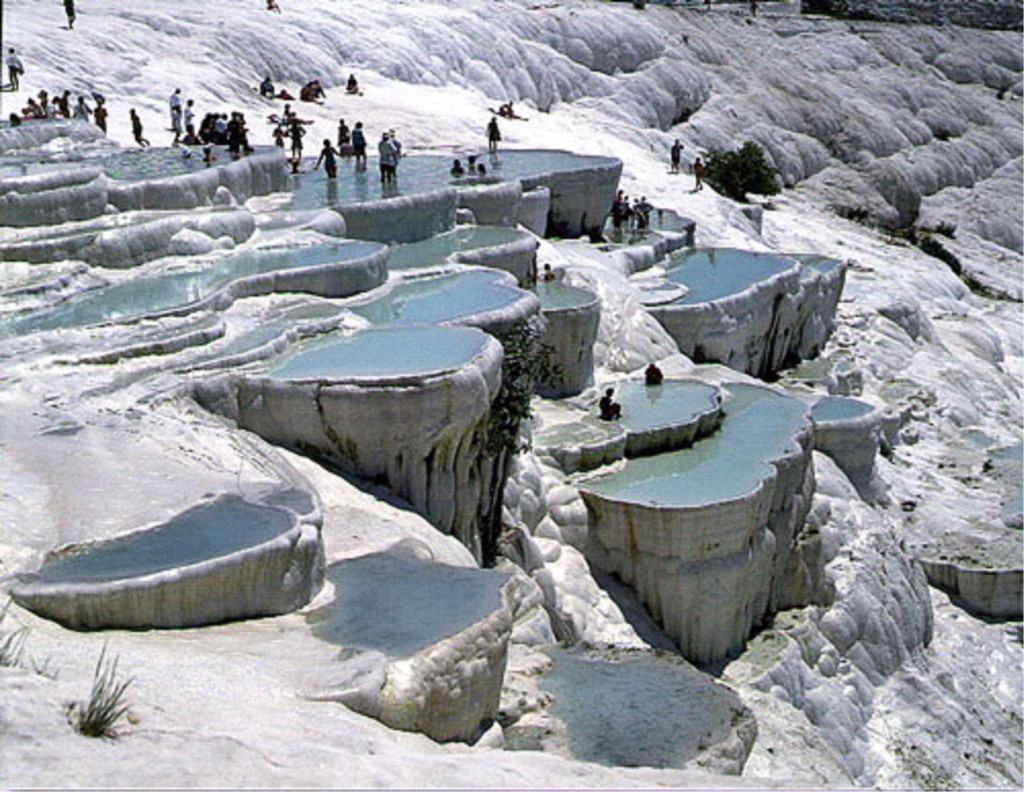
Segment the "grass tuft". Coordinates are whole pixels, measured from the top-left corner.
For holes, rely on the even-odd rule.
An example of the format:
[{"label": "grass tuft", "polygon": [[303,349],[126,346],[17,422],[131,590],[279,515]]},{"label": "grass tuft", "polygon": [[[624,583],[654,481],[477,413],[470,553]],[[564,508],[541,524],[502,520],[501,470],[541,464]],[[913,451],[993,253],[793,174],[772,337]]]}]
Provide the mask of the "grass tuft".
[{"label": "grass tuft", "polygon": [[84,736],[114,739],[119,736],[116,727],[117,722],[128,714],[129,706],[125,697],[126,690],[132,682],[131,678],[121,681],[117,679],[118,657],[108,662],[105,643],[95,669],[90,697],[87,703],[78,702],[69,706],[69,716],[75,729]]}]

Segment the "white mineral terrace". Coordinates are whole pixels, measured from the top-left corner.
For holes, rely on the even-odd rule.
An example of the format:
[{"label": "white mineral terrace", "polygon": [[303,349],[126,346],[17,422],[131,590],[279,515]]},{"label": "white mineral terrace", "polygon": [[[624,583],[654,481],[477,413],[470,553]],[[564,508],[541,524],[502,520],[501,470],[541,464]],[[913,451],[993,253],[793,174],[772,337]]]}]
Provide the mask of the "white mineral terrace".
[{"label": "white mineral terrace", "polygon": [[[585,480],[580,489],[591,517],[588,554],[598,566],[621,577],[637,594],[689,660],[707,662],[739,650],[755,625],[782,600],[816,597],[818,591],[799,591],[803,581],[788,579],[787,566],[797,545],[813,491],[812,436],[806,409],[800,401],[752,386],[731,385],[720,430],[684,449],[628,461],[621,470]],[[717,400],[712,401],[713,427],[717,425]]]},{"label": "white mineral terrace", "polygon": [[[27,67],[15,89],[4,62],[0,132],[0,595],[0,787],[419,788],[738,788],[1021,789],[1023,780],[1021,395],[1024,391],[1022,74],[1020,31],[960,27],[1020,24],[1020,0],[944,0],[908,17],[918,0],[856,0],[856,21],[804,13],[829,1],[743,3],[492,0],[280,0],[281,14],[254,0],[79,4],[73,27],[58,3],[3,2],[3,55],[13,48]],[[167,99],[177,87],[197,114],[244,112],[251,152],[171,145]],[[98,740],[77,730],[103,652],[127,686],[126,710]],[[715,159],[750,142],[759,146],[779,192],[734,200]],[[255,89],[265,75],[288,93],[317,78],[327,95],[291,104],[307,134],[301,158],[268,144],[284,106]],[[89,121],[9,119],[42,90],[107,104],[109,135]],[[370,161],[358,165],[343,145],[336,179],[315,165],[322,140],[335,141],[339,119],[366,129]],[[387,129],[403,144],[394,183],[382,183],[376,145]],[[618,193],[650,214],[615,226],[608,210]],[[608,388],[623,414],[603,421],[596,404]],[[128,109],[136,110],[152,146],[134,144]],[[665,377],[648,387],[643,372],[655,362]],[[693,176],[696,156],[708,163],[702,189]],[[484,130],[501,127],[495,151]]]},{"label": "white mineral terrace", "polygon": [[321,587],[323,575],[323,549],[320,537],[320,517],[260,503],[250,503],[235,496],[224,496],[194,507],[156,527],[135,530],[106,541],[62,548],[50,555],[37,573],[25,576],[10,590],[17,603],[73,629],[148,628],[194,627],[229,620],[285,613],[304,606]]}]

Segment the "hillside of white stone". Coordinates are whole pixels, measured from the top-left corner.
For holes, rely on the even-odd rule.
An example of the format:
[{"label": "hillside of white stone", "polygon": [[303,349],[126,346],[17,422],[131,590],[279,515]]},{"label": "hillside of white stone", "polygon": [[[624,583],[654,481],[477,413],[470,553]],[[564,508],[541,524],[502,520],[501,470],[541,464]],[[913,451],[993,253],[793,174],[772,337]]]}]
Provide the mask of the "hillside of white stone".
[{"label": "hillside of white stone", "polygon": [[[184,632],[73,633],[14,607],[1,627],[28,626],[25,667],[0,669],[0,786],[611,786],[782,787],[796,783],[916,788],[1021,787],[1022,672],[1020,622],[986,623],[929,587],[911,555],[938,534],[950,545],[1009,534],[1000,517],[1008,497],[984,467],[988,452],[1020,442],[1024,381],[1024,317],[1021,310],[1021,58],[1019,34],[774,16],[749,21],[737,14],[571,0],[280,0],[280,16],[253,0],[81,4],[75,30],[66,30],[60,4],[12,0],[4,4],[4,46],[14,46],[27,66],[20,91],[2,93],[4,117],[41,89],[106,96],[112,141],[133,146],[127,111],[134,106],[155,143],[169,143],[167,97],[180,86],[199,114],[243,110],[258,144],[271,142],[266,116],[283,110],[254,91],[266,75],[291,92],[315,77],[327,88],[326,104],[292,103],[311,123],[309,141],[333,138],[339,117],[364,123],[373,135],[394,127],[408,150],[458,155],[483,149],[490,108],[511,100],[526,121],[501,121],[502,145],[618,156],[624,161],[623,189],[697,220],[699,244],[813,253],[851,261],[835,334],[822,355],[834,381],[800,370],[786,380],[796,389],[844,388],[898,418],[900,442],[877,468],[891,495],[891,507],[867,505],[828,458],[815,454],[817,489],[811,513],[835,602],[783,614],[720,674],[758,720],[758,736],[740,779],[689,771],[602,767],[560,756],[438,744],[296,693],[325,653],[299,614]],[[322,503],[327,562],[340,562],[412,537],[429,546],[438,562],[470,565],[469,553],[378,489],[356,487],[300,457],[275,449],[171,395],[180,382],[172,364],[143,357],[104,367],[87,362],[116,332],[109,329],[66,332],[52,348],[32,337],[4,352],[4,386],[0,390],[0,581],[35,568],[49,549],[169,518],[211,491],[247,493],[270,479],[313,489]],[[517,459],[505,520],[523,531],[544,603],[566,630],[591,643],[666,647],[667,640],[623,587],[596,579],[573,544],[585,530],[586,512],[575,491],[534,455]],[[683,360],[610,255],[545,243],[542,258],[600,294],[603,314],[594,353],[599,385],[659,358],[667,374],[729,381],[738,375]],[[685,158],[757,140],[788,187],[766,207],[761,233],[736,205],[668,170],[668,147],[679,137]],[[103,643],[127,677],[134,722],[114,744],[84,740],[65,723],[63,705],[84,695]],[[101,273],[78,262],[33,265],[0,265],[0,308],[27,308],[134,275]],[[943,262],[886,234],[837,216],[834,210],[894,225],[955,226],[955,238],[939,237],[967,271],[1009,300],[973,293]],[[237,301],[210,331],[233,337],[255,330],[302,300],[273,295]],[[551,638],[535,621],[512,649]],[[44,145],[57,158],[78,144],[60,137]],[[258,198],[247,207],[262,223],[274,201]],[[28,659],[48,659],[57,679],[35,673]],[[164,318],[138,332],[168,331],[186,323]],[[544,696],[525,693],[519,709],[544,708]],[[363,95],[343,94],[349,73],[358,76]],[[14,243],[22,231],[0,226],[0,245]],[[658,719],[657,699],[648,698],[642,717]],[[506,690],[523,682],[511,665]],[[258,223],[249,243],[267,241]],[[536,402],[542,420],[552,405]]]}]

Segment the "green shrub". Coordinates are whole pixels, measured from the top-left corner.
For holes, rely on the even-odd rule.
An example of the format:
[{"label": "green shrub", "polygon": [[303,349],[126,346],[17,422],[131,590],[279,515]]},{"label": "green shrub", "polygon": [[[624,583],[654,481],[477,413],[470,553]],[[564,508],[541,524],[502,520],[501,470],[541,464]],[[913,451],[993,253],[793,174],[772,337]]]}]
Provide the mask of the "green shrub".
[{"label": "green shrub", "polygon": [[775,171],[767,164],[762,148],[755,143],[748,141],[737,151],[729,152],[710,152],[705,167],[704,179],[718,191],[737,201],[745,201],[748,193],[763,195],[773,195],[779,192]]},{"label": "green shrub", "polygon": [[957,256],[948,250],[937,240],[930,236],[920,236],[916,244],[925,253],[944,262],[958,276],[962,275],[962,266]]}]

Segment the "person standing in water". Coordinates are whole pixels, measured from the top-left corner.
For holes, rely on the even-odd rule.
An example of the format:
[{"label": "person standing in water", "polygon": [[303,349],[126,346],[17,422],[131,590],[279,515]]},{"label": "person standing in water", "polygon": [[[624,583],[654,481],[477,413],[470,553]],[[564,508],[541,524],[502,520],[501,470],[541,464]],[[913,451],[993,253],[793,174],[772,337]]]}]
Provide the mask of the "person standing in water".
[{"label": "person standing in water", "polygon": [[76,20],[76,13],[74,0],[64,0],[64,7],[67,19],[69,30],[73,29],[73,25]]},{"label": "person standing in water", "polygon": [[337,175],[337,162],[336,157],[340,156],[337,150],[331,144],[330,139],[324,139],[322,149],[313,170],[318,169],[322,161],[324,165],[326,174],[328,179],[334,179]]},{"label": "person standing in water", "polygon": [[291,154],[293,159],[301,160],[303,147],[302,138],[306,133],[297,119],[292,119],[289,126],[289,136],[291,143]]},{"label": "person standing in water", "polygon": [[501,136],[496,117],[492,116],[487,126],[488,151],[492,154],[497,152],[498,144],[501,140]]},{"label": "person standing in water", "polygon": [[366,140],[362,122],[360,121],[355,124],[351,137],[356,167],[360,167],[365,168],[367,164],[366,153],[367,142]]}]

